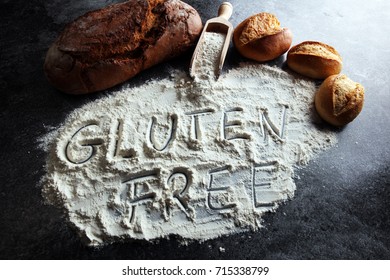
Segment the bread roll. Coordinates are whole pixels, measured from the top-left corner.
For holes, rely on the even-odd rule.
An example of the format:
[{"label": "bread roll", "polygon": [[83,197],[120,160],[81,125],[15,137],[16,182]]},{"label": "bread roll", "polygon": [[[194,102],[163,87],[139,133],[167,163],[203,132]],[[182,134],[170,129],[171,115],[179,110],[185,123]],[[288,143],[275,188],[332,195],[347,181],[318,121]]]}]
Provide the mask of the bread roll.
[{"label": "bread roll", "polygon": [[178,0],[132,0],[125,2],[111,5],[101,9],[87,13],[69,24],[47,52],[44,68],[47,77],[51,84],[63,92],[74,94],[81,94],[99,91],[109,88],[125,81],[134,76],[143,70],[185,52],[196,43],[202,29],[202,23],[199,15],[196,10],[187,4]]},{"label": "bread roll", "polygon": [[364,89],[362,85],[351,80],[345,74],[331,75],[326,79],[324,81],[315,95],[315,106],[318,113],[322,119],[335,126],[342,126],[350,122],[356,118],[362,110],[364,101]]},{"label": "bread roll", "polygon": [[292,41],[292,32],[287,28],[281,28],[280,23],[274,15],[267,13],[259,13],[248,18],[242,22],[234,29],[233,40],[234,45],[240,54],[245,57],[260,62],[264,62],[272,60],[278,57],[284,53],[290,48]]},{"label": "bread roll", "polygon": [[326,44],[319,42],[310,41],[306,41],[292,47],[289,51],[287,57],[287,65],[293,70],[305,76],[316,79],[324,79],[331,75],[338,74],[341,72],[342,66],[342,59],[338,52],[332,47]]}]

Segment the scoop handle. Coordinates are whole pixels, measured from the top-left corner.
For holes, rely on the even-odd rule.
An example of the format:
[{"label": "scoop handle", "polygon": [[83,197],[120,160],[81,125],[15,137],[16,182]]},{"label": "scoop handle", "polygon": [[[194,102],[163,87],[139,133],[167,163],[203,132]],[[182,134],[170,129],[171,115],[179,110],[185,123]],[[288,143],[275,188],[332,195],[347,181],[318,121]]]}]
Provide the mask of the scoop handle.
[{"label": "scoop handle", "polygon": [[227,20],[231,17],[233,11],[233,7],[231,3],[229,2],[223,2],[220,6],[218,12],[218,17],[221,17]]}]

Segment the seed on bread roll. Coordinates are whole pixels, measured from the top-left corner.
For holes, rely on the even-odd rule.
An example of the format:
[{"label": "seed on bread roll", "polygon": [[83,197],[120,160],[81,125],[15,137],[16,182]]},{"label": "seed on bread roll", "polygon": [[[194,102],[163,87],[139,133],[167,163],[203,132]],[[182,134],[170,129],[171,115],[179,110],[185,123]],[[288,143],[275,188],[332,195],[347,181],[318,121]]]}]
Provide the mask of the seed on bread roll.
[{"label": "seed on bread roll", "polygon": [[44,69],[49,82],[61,91],[72,94],[82,94],[99,91],[112,87],[129,79],[145,69],[179,55],[188,50],[195,44],[202,30],[202,22],[200,16],[194,8],[179,0],[132,0],[121,3],[114,4],[98,10],[87,13],[66,26],[64,30],[50,48],[47,53],[44,65]]},{"label": "seed on bread roll", "polygon": [[260,62],[264,62],[272,60],[278,57],[284,53],[290,48],[292,41],[292,32],[287,28],[281,28],[278,19],[272,14],[263,12],[252,16],[243,21],[234,29],[233,40],[234,45],[240,54],[245,57]]},{"label": "seed on bread roll", "polygon": [[315,106],[318,113],[322,119],[335,126],[343,126],[352,121],[357,117],[363,108],[364,98],[364,89],[362,85],[353,81],[343,74],[330,75],[323,83],[322,83],[315,96]]},{"label": "seed on bread roll", "polygon": [[293,70],[305,76],[316,79],[324,79],[331,75],[338,74],[341,72],[342,66],[342,59],[338,52],[331,46],[320,42],[310,41],[306,41],[292,47],[289,51],[287,55],[287,65]]}]

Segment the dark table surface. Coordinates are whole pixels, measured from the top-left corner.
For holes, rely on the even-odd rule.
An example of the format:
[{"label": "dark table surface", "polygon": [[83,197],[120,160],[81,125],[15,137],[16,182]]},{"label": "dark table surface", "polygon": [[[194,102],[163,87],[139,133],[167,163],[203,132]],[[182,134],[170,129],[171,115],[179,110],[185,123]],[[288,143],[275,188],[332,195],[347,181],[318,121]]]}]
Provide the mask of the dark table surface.
[{"label": "dark table surface", "polygon": [[[232,1],[234,11],[231,21],[234,26],[252,14],[264,11],[275,14],[283,26],[289,27],[294,35],[293,44],[308,40],[322,41],[333,46],[341,53],[344,63],[343,73],[364,85],[366,92],[364,109],[356,120],[338,131],[338,145],[323,153],[305,167],[296,171],[300,179],[296,179],[297,190],[294,198],[283,205],[274,213],[265,215],[264,228],[259,231],[220,238],[183,247],[175,237],[154,242],[132,241],[114,244],[97,249],[84,246],[59,209],[44,204],[39,183],[45,171],[44,167],[46,155],[38,146],[37,139],[62,123],[70,112],[86,103],[102,97],[103,92],[86,96],[72,96],[60,93],[48,84],[42,70],[43,61],[48,48],[67,22],[90,10],[121,1],[103,0],[44,0],[1,0],[0,19],[0,90],[0,259],[390,259],[390,97],[390,24],[390,0],[351,0]],[[128,82],[136,84],[157,76],[166,76],[172,68],[186,69],[190,59],[190,54],[147,70]],[[186,1],[198,10],[203,21],[215,16],[221,1],[195,1]],[[227,58],[227,68],[243,60],[231,49]],[[282,66],[283,60],[272,63]]]}]

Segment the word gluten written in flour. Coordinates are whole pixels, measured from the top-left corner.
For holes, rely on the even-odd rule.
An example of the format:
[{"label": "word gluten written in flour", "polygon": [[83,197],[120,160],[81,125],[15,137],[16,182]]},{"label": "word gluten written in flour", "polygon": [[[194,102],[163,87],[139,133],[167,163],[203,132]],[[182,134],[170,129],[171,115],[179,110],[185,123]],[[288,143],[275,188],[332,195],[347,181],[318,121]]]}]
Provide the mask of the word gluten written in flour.
[{"label": "word gluten written in flour", "polygon": [[300,80],[278,69],[262,65],[242,65],[238,70],[234,69],[220,76],[219,80],[205,83],[200,79],[194,83],[185,73],[178,72],[166,79],[150,82],[140,87],[125,89],[110,96],[86,105],[71,113],[62,127],[48,136],[52,142],[47,163],[47,173],[43,180],[43,193],[47,200],[64,209],[69,219],[91,245],[99,245],[125,238],[144,239],[148,240],[177,234],[185,240],[204,240],[230,234],[260,229],[262,214],[276,210],[279,203],[293,197],[295,186],[293,179],[293,168],[298,164],[305,164],[317,153],[333,145],[336,139],[334,133],[317,129],[312,111],[315,83]]},{"label": "word gluten written in flour", "polygon": [[[191,140],[198,141],[210,141],[217,140],[215,136],[223,140],[231,141],[240,139],[250,141],[254,136],[265,141],[267,138],[267,131],[277,141],[284,141],[284,135],[288,105],[283,105],[281,109],[280,126],[278,127],[270,118],[267,110],[260,111],[258,115],[258,121],[254,122],[258,129],[258,135],[254,135],[244,130],[243,125],[246,120],[239,119],[237,115],[245,109],[239,108],[230,109],[218,114],[211,109],[206,109],[193,112],[184,113],[187,123],[183,123],[184,129],[177,129],[181,125],[180,118],[175,114],[170,114],[167,118],[169,123],[161,125],[167,127],[166,131],[162,135],[156,136],[158,132],[158,125],[156,117],[152,117],[143,136],[145,135],[144,144],[159,152],[168,152],[174,144],[175,139],[187,137],[190,142]],[[95,120],[79,128],[72,134],[67,143],[64,151],[68,162],[75,164],[82,164],[88,162],[96,153],[96,148],[104,144],[105,137],[103,127],[107,127],[108,123],[102,126],[98,120]],[[123,159],[136,157],[141,151],[136,147],[132,147],[127,150],[122,150],[121,145],[129,135],[124,135],[124,125],[131,127],[131,120],[123,119],[117,119],[117,126],[113,126],[116,131],[108,131],[109,142],[114,146],[112,157],[114,159]],[[215,139],[204,139],[203,135],[206,128],[202,125],[202,118],[207,115],[216,120],[220,114],[220,123],[215,123],[216,127],[211,127],[214,133],[206,133],[212,135]],[[186,131],[185,127],[189,127],[187,135],[177,135],[178,131]],[[96,132],[89,132],[87,137],[83,136],[84,132],[90,130]],[[84,151],[80,151],[80,147],[84,147]],[[129,131],[133,134],[137,131]],[[105,150],[109,150],[106,146]]]}]

